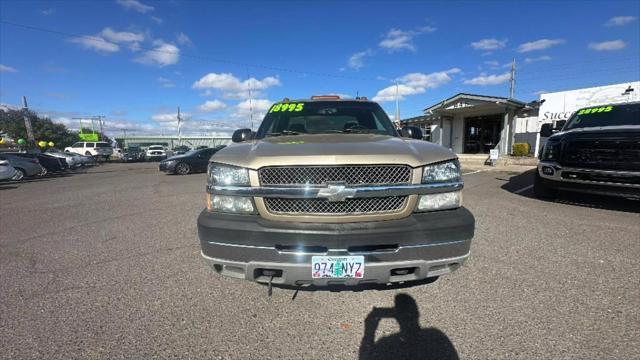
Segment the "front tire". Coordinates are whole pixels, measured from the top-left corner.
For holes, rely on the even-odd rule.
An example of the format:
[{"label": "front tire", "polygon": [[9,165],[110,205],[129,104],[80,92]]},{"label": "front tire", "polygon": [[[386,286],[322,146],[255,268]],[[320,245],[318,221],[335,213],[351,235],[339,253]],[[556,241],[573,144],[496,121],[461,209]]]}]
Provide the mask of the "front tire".
[{"label": "front tire", "polygon": [[558,190],[550,187],[545,184],[543,180],[537,172],[537,169],[534,180],[534,185],[533,189],[536,197],[542,199],[553,199],[557,198],[558,194]]},{"label": "front tire", "polygon": [[175,173],[181,175],[186,175],[190,173],[191,169],[191,168],[188,163],[181,162],[175,165]]},{"label": "front tire", "polygon": [[17,168],[16,169],[16,174],[10,179],[14,181],[19,181],[23,179],[26,175],[26,173],[23,169]]}]

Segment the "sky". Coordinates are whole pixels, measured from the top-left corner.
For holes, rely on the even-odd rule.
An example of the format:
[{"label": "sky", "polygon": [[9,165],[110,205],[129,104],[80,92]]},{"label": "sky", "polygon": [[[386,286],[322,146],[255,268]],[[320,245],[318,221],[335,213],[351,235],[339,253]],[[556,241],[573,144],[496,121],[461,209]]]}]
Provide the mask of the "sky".
[{"label": "sky", "polygon": [[129,134],[174,134],[177,128],[176,111],[180,105],[184,134],[214,134],[252,125],[257,127],[269,105],[284,98],[301,99],[314,95],[335,94],[345,97],[365,96],[379,102],[392,118],[395,113],[395,97],[398,90],[401,119],[421,115],[424,108],[461,92],[508,97],[511,62],[516,59],[515,98],[524,101],[537,100],[542,93],[640,80],[640,1],[557,1],[441,2],[429,1],[363,2],[329,1],[303,2],[240,1],[230,2],[129,0],[79,1],[20,1],[4,0],[0,2],[0,103],[18,108],[26,95],[31,109],[76,129],[80,123],[72,118],[104,115],[107,134],[118,135],[126,128]]}]

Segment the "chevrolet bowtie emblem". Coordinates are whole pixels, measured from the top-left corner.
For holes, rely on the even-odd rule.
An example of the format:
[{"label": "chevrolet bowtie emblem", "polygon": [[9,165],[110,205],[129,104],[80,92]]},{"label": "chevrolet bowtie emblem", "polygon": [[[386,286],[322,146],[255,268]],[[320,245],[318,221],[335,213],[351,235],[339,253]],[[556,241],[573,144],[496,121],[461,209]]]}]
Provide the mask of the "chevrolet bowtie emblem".
[{"label": "chevrolet bowtie emblem", "polygon": [[352,198],[355,194],[356,190],[352,188],[348,188],[345,184],[327,184],[327,188],[321,188],[316,196],[319,198],[324,198],[331,202],[340,202],[344,201],[348,198]]}]

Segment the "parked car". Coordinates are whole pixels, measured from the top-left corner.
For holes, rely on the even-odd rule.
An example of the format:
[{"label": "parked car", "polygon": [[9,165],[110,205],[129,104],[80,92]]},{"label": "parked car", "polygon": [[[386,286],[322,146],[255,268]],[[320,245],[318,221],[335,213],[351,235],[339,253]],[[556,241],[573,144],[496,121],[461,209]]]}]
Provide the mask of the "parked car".
[{"label": "parked car", "polygon": [[93,156],[89,155],[83,155],[79,153],[71,152],[67,152],[70,154],[76,156],[79,160],[82,166],[92,166],[96,164],[96,160]]},{"label": "parked car", "polygon": [[146,152],[145,157],[147,161],[158,161],[163,160],[167,158],[166,150],[165,150],[164,146],[160,145],[152,145],[148,147]]},{"label": "parked car", "polygon": [[123,153],[121,159],[122,162],[133,162],[144,161],[145,157],[145,152],[139,147],[128,147]]},{"label": "parked car", "polygon": [[99,157],[104,158],[106,161],[113,153],[113,149],[110,143],[104,142],[77,142],[71,146],[64,149],[65,152],[72,152],[88,156]]},{"label": "parked car", "polygon": [[8,160],[11,165],[15,168],[16,174],[12,178],[12,180],[21,180],[26,177],[30,177],[40,175],[46,175],[46,169],[41,166],[37,158],[25,158],[14,154],[6,153],[2,153],[0,160]]},{"label": "parked car", "polygon": [[32,153],[10,153],[25,158],[34,158],[38,160],[41,166],[45,168],[48,173],[60,172],[66,170],[68,166],[65,160],[60,158],[45,154],[41,153],[36,154]]},{"label": "parked car", "polygon": [[51,149],[44,153],[50,156],[52,156],[60,159],[64,159],[70,169],[76,168],[82,166],[82,159],[80,156],[70,153],[66,153],[55,149]]},{"label": "parked car", "polygon": [[9,180],[15,176],[16,174],[16,169],[12,167],[8,160],[4,159],[3,159],[0,154],[0,181]]},{"label": "parked car", "polygon": [[549,137],[540,154],[540,159],[534,181],[534,193],[539,198],[555,198],[560,191],[579,192],[640,199],[640,101],[620,104],[607,104],[580,109],[571,116],[559,132],[554,134],[551,124],[543,124],[540,133],[540,137]]},{"label": "parked car", "polygon": [[191,150],[184,154],[173,156],[160,162],[159,166],[159,170],[168,173],[183,175],[191,173],[202,172],[206,172],[209,159],[218,151],[225,147],[223,146],[213,148],[208,148],[196,150]]}]

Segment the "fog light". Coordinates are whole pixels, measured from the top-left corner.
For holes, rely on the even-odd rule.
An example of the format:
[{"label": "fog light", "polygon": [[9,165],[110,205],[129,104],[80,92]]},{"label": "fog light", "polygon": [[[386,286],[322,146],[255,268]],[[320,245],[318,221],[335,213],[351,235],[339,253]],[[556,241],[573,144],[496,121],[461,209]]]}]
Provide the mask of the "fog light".
[{"label": "fog light", "polygon": [[452,209],[460,207],[462,204],[462,195],[460,191],[452,192],[434,194],[422,195],[419,199],[416,211],[430,211]]},{"label": "fog light", "polygon": [[247,214],[255,212],[253,204],[251,198],[247,197],[229,196],[215,195],[209,195],[208,208],[209,211],[215,211],[233,213],[240,213]]},{"label": "fog light", "polygon": [[553,168],[547,166],[543,166],[542,169],[543,174],[551,176],[553,176],[555,172]]}]

